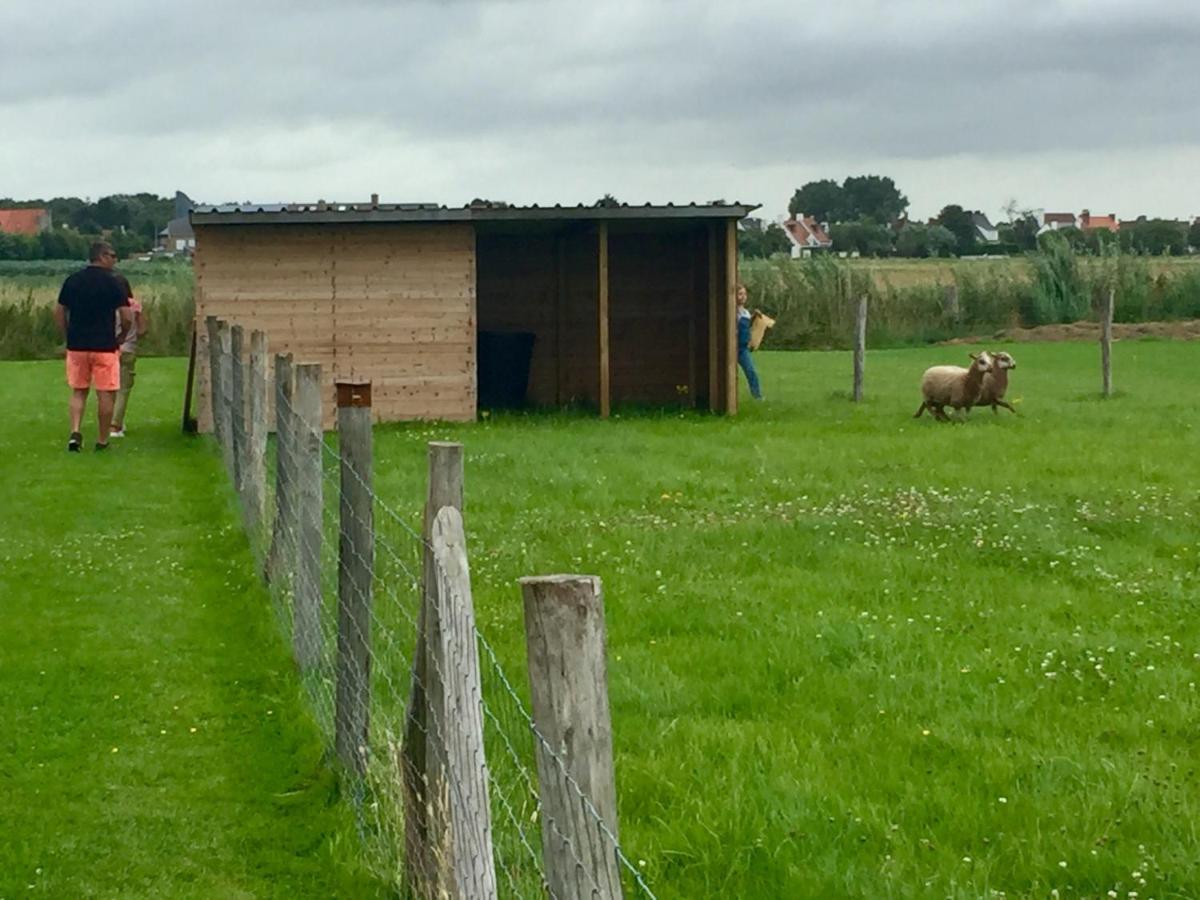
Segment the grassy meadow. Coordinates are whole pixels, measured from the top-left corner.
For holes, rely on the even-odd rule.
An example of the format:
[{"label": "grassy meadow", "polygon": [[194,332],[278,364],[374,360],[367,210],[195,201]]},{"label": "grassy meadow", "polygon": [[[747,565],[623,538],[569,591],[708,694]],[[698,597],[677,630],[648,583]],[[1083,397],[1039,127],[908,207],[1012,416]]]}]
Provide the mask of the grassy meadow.
[{"label": "grassy meadow", "polygon": [[142,359],[130,407],[129,436],[105,454],[94,454],[95,407],[89,403],[83,454],[66,453],[68,395],[60,362],[0,362],[0,400],[11,416],[0,442],[0,723],[0,898],[386,897],[359,861],[354,821],[324,760],[321,736],[303,708],[286,648],[280,644],[267,595],[257,577],[217,458],[203,442],[184,440],[178,427],[184,367],[181,360]]},{"label": "grassy meadow", "polygon": [[[392,424],[375,429],[375,491],[413,527],[420,520],[427,440],[461,440],[466,446],[466,518],[478,622],[519,693],[527,693],[518,577],[574,570],[603,578],[622,845],[660,898],[945,897],[1192,897],[1200,895],[1197,820],[1200,816],[1200,616],[1200,440],[1194,395],[1200,343],[1118,342],[1114,351],[1115,398],[1099,398],[1099,350],[1092,344],[1007,345],[1017,362],[1009,394],[1021,414],[975,411],[963,425],[913,419],[921,370],[936,362],[965,362],[969,346],[869,351],[865,403],[851,404],[848,352],[758,353],[766,401],[743,400],[738,417],[623,410],[607,422],[582,414],[497,414],[472,425]],[[8,681],[1,701],[16,728],[6,745],[3,820],[28,822],[22,841],[0,846],[0,869],[35,883],[52,859],[63,878],[43,895],[188,894],[162,870],[180,867],[205,895],[226,876],[242,893],[305,896],[362,896],[319,879],[349,879],[341,819],[290,684],[282,638],[268,636],[269,600],[254,582],[252,559],[237,533],[211,442],[176,433],[184,362],[156,359],[135,393],[129,438],[103,460],[63,453],[65,395],[57,363],[5,364],[4,391],[22,427],[9,430],[10,511],[31,510],[22,532],[5,534],[2,597],[19,599],[0,638]],[[134,493],[115,474],[127,464],[147,488]],[[77,579],[98,567],[100,588],[81,594]],[[98,533],[123,549],[106,558],[90,539]],[[0,896],[20,895],[25,883],[0,876]],[[78,846],[106,850],[99,868]],[[115,470],[109,481],[94,477],[97,462]],[[32,469],[55,478],[16,479]]]},{"label": "grassy meadow", "polygon": [[920,372],[931,362],[965,361],[968,347],[870,352],[865,404],[847,402],[851,364],[845,353],[760,354],[766,402],[744,401],[738,418],[634,413],[604,423],[587,417],[503,416],[469,427],[394,425],[377,429],[377,491],[417,513],[426,440],[461,439],[467,447],[467,518],[480,627],[518,674],[523,654],[518,576],[563,571],[598,573],[605,587],[622,840],[661,897],[698,898],[1092,896],[1190,897],[1200,894],[1197,848],[1200,644],[1196,605],[1200,556],[1200,450],[1192,373],[1200,362],[1200,343],[1120,343],[1115,352],[1116,398],[1100,400],[1098,350],[1093,344],[1008,346],[1018,361],[1010,393],[1021,415],[975,411],[963,426],[914,419]]}]

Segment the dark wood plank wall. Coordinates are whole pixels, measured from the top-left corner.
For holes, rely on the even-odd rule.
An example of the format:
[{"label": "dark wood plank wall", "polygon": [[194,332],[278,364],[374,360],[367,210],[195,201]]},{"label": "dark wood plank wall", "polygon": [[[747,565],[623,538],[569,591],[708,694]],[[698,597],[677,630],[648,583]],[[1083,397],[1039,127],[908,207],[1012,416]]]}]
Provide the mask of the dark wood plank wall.
[{"label": "dark wood plank wall", "polygon": [[611,383],[613,404],[691,405],[695,392],[696,367],[694,361],[703,332],[696,329],[694,319],[696,274],[695,241],[690,231],[662,231],[651,233],[611,233],[609,238]]},{"label": "dark wood plank wall", "polygon": [[529,400],[536,405],[593,404],[598,401],[598,333],[596,315],[598,280],[595,233],[586,229],[556,234],[485,233],[477,235],[478,281],[478,326],[481,331],[527,331],[535,333],[529,385]]},{"label": "dark wood plank wall", "polygon": [[[612,402],[723,409],[727,398],[726,255],[724,223],[700,224],[687,229],[645,231],[609,230],[610,378]],[[572,404],[594,405],[599,402],[598,239],[596,229],[584,227],[555,234],[485,233],[476,236],[479,330],[534,332],[535,338],[529,388],[530,401],[539,405]],[[715,393],[709,386],[715,362]]]}]

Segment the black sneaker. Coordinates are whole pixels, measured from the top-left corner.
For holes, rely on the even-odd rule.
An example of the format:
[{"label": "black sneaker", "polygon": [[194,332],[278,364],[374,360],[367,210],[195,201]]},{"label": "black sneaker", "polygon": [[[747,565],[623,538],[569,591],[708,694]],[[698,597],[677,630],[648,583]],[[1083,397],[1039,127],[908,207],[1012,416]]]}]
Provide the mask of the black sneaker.
[{"label": "black sneaker", "polygon": [[107,451],[109,448],[109,444],[97,442],[94,448],[96,452],[103,451]]},{"label": "black sneaker", "polygon": [[82,435],[78,432],[72,432],[70,435],[67,448],[69,452],[80,452],[82,444]]}]

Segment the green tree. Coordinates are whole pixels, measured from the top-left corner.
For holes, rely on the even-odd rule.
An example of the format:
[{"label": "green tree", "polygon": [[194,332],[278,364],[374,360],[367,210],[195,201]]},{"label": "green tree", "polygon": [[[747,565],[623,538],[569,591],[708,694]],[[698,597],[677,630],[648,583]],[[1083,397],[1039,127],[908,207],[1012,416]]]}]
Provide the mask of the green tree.
[{"label": "green tree", "polygon": [[788,205],[788,211],[793,216],[800,214],[808,215],[822,222],[836,222],[846,219],[843,189],[833,180],[825,179],[807,183],[795,191]]},{"label": "green tree", "polygon": [[743,219],[738,230],[738,250],[745,258],[767,258],[776,253],[789,253],[791,243],[782,227],[775,223],[764,224],[763,219],[748,217]]},{"label": "green tree", "polygon": [[1185,223],[1162,219],[1140,219],[1135,222],[1122,224],[1120,235],[1122,249],[1138,253],[1153,255],[1181,255],[1187,252],[1189,241],[1189,232]]},{"label": "green tree", "polygon": [[1198,218],[1192,224],[1188,230],[1187,243],[1193,251],[1200,250],[1200,218]]},{"label": "green tree", "polygon": [[899,231],[896,240],[896,251],[898,255],[907,257],[920,258],[950,256],[954,254],[957,244],[954,234],[941,225],[927,225],[919,223],[909,223]]},{"label": "green tree", "polygon": [[844,203],[844,212],[847,218],[868,218],[879,224],[888,224],[899,218],[908,207],[908,200],[898,189],[890,177],[873,175],[847,177],[843,183],[842,188]]},{"label": "green tree", "polygon": [[893,250],[891,231],[886,227],[864,219],[855,221],[835,223],[830,229],[830,237],[833,243],[833,250],[840,252],[857,252],[863,256],[879,256],[890,255]]},{"label": "green tree", "polygon": [[978,240],[976,228],[971,213],[967,212],[959,204],[946,205],[932,223],[940,225],[954,235],[956,244],[955,248],[958,255],[969,255],[975,252]]}]

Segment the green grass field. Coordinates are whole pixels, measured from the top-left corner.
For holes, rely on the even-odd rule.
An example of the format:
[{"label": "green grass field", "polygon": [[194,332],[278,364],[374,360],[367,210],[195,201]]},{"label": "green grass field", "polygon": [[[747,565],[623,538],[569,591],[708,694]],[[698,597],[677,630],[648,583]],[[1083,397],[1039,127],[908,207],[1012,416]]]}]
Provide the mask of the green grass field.
[{"label": "green grass field", "polygon": [[90,450],[78,455],[65,453],[67,391],[59,363],[0,363],[0,399],[11,416],[0,442],[0,723],[0,898],[150,897],[373,897],[377,890],[359,871],[353,822],[323,761],[321,738],[301,706],[265,591],[257,583],[218,460],[202,442],[183,439],[178,426],[183,366],[174,360],[143,360],[130,414],[130,438],[104,456],[93,453],[94,405],[85,428]]},{"label": "green grass field", "polygon": [[[606,423],[584,415],[497,415],[475,425],[396,424],[376,429],[376,492],[415,523],[424,493],[425,442],[449,438],[466,444],[468,533],[479,622],[518,688],[525,689],[518,576],[564,571],[595,573],[604,579],[622,843],[661,898],[1103,896],[1176,898],[1200,896],[1199,701],[1200,451],[1195,389],[1200,343],[1124,342],[1114,348],[1115,398],[1100,400],[1098,348],[1079,344],[1008,346],[1018,361],[1010,393],[1022,415],[975,411],[963,426],[911,419],[924,366],[966,360],[967,346],[870,352],[865,404],[849,403],[849,353],[760,353],[766,399],[732,418],[624,411]],[[105,459],[71,459],[60,449],[65,401],[56,363],[4,364],[6,400],[22,412],[7,438],[7,501],[24,525],[5,534],[3,598],[17,598],[15,625],[2,631],[6,720],[18,723],[6,751],[3,820],[31,822],[21,843],[0,845],[5,897],[57,869],[66,893],[331,896],[350,872],[344,823],[303,716],[211,450],[175,431],[182,363],[152,360],[129,422],[134,435]],[[96,532],[138,546],[137,603],[107,585],[129,558],[97,550]],[[136,466],[144,489],[130,496],[119,481],[83,477],[98,467]],[[102,589],[83,593],[76,575],[87,565],[103,567]],[[153,419],[137,434],[137,403],[153,406]],[[65,756],[52,775],[37,764]]]}]

